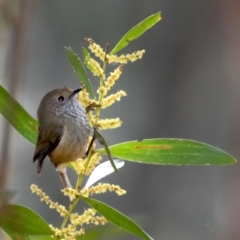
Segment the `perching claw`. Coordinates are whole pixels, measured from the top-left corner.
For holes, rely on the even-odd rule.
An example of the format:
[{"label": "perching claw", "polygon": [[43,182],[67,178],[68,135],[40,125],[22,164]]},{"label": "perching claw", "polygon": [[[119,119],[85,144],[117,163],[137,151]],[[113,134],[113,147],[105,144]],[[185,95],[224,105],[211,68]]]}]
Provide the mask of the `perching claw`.
[{"label": "perching claw", "polygon": [[102,106],[95,103],[94,103],[90,104],[90,105],[86,107],[86,111],[87,113],[96,109],[96,107],[100,107]]}]

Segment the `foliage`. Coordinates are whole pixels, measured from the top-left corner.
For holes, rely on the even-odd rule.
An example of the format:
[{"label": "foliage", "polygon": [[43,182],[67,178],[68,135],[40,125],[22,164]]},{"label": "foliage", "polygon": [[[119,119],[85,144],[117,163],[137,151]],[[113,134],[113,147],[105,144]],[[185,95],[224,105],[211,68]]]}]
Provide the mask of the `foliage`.
[{"label": "foliage", "polygon": [[[104,203],[89,197],[89,195],[107,191],[113,191],[120,196],[126,192],[118,186],[109,184],[100,184],[92,186],[97,180],[114,171],[108,169],[106,174],[99,177],[99,170],[100,165],[96,167],[101,158],[101,154],[107,154],[109,159],[118,158],[139,163],[162,165],[217,165],[232,164],[237,161],[230,155],[222,150],[212,146],[192,140],[180,139],[148,139],[141,141],[133,141],[121,143],[108,147],[102,135],[97,131],[99,141],[103,144],[104,148],[98,149],[92,148],[87,158],[79,162],[70,163],[70,166],[77,172],[78,176],[77,184],[75,189],[63,189],[62,192],[73,199],[68,209],[60,204],[53,201],[39,188],[35,185],[31,186],[32,191],[38,195],[42,200],[52,208],[56,209],[63,218],[62,225],[58,228],[49,225],[37,214],[33,211],[23,206],[18,205],[6,204],[1,207],[0,226],[12,239],[34,239],[43,240],[54,239],[50,236],[54,236],[57,239],[92,239],[91,231],[97,233],[98,229],[86,231],[85,235],[81,236],[84,232],[83,228],[76,228],[80,225],[92,223],[99,224],[104,224],[110,222],[122,229],[143,239],[152,239],[146,232],[130,219],[120,212]],[[95,115],[90,112],[88,116],[92,126],[100,130],[118,127],[122,126],[119,118],[111,119],[100,119],[101,110],[112,105],[127,94],[123,91],[118,91],[117,93],[107,96],[107,93],[112,87],[121,74],[124,66],[128,62],[140,59],[145,51],[144,50],[125,55],[117,56],[116,54],[131,42],[136,39],[146,31],[157,23],[161,18],[161,14],[157,13],[142,21],[125,34],[108,55],[107,51],[108,45],[105,51],[90,39],[86,39],[89,44],[89,50],[104,63],[102,68],[97,61],[93,59],[87,49],[83,47],[83,55],[84,59],[83,63],[70,47],[66,48],[67,55],[73,68],[79,82],[83,83],[85,89],[81,93],[79,99],[85,107],[92,103],[97,104]],[[28,114],[24,108],[0,85],[0,112],[11,125],[25,138],[32,143],[36,143],[38,127],[38,122]],[[96,99],[95,94],[85,68],[85,66],[95,75],[99,77],[99,87],[97,91],[98,99]],[[72,213],[76,206],[79,200],[85,201],[91,208],[87,210],[81,215]],[[106,66],[112,62],[119,63],[118,67],[106,79]],[[82,183],[84,176],[91,174],[91,184],[87,185],[83,188]],[[123,166],[123,163],[112,161],[111,163],[115,170]],[[105,169],[111,167],[111,165],[104,164]],[[70,227],[74,230],[68,233]],[[94,236],[100,236],[100,233]]]}]

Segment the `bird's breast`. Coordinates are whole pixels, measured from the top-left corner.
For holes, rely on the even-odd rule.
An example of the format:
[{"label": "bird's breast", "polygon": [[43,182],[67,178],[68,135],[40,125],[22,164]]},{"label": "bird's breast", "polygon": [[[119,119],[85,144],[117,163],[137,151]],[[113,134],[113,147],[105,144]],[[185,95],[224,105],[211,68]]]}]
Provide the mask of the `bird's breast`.
[{"label": "bird's breast", "polygon": [[65,124],[63,134],[58,146],[57,146],[53,152],[49,155],[51,160],[56,167],[59,164],[64,163],[71,162],[83,157],[86,152],[90,130],[89,125],[83,125],[83,124],[78,122],[78,123],[72,122],[74,123],[71,123]]}]

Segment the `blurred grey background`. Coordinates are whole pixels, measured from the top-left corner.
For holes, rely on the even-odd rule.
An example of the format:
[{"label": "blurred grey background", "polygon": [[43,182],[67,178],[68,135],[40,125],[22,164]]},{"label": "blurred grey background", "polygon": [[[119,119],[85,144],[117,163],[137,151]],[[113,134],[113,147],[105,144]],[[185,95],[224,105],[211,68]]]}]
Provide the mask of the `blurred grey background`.
[{"label": "blurred grey background", "polygon": [[[222,148],[240,160],[240,96],[240,2],[236,0],[227,1],[219,0],[172,1],[166,0],[98,0],[86,1],[43,0],[35,1],[30,11],[30,17],[26,26],[24,57],[21,61],[20,81],[12,84],[8,80],[13,70],[9,56],[13,48],[16,35],[11,24],[2,22],[0,26],[0,84],[10,91],[12,85],[16,98],[34,117],[40,100],[47,91],[60,86],[79,87],[63,46],[70,46],[81,55],[81,46],[86,46],[84,37],[90,37],[103,46],[108,42],[113,47],[122,36],[133,26],[151,14],[161,11],[164,19],[138,39],[130,44],[123,52],[127,53],[142,49],[146,50],[143,60],[125,66],[123,75],[115,87],[116,91],[124,88],[129,95],[103,114],[104,117],[119,117],[124,121],[121,129],[102,132],[110,145],[129,140],[152,138],[182,138],[198,140]],[[119,173],[106,177],[103,181],[121,185],[127,191],[127,195],[119,198],[112,193],[95,197],[111,205],[137,221],[154,239],[175,240],[240,240],[240,164],[230,166],[188,167],[142,165],[126,162],[125,166]],[[32,195],[29,188],[31,183],[37,184],[55,200],[67,205],[69,200],[61,196],[61,183],[58,175],[47,160],[39,177],[36,172],[36,164],[32,163],[34,147],[11,128],[9,154],[10,168],[7,178],[7,188],[17,192],[12,202],[26,205],[39,213],[49,222],[60,224],[61,220],[56,213],[40,202],[38,197]],[[4,118],[0,115],[0,140],[3,153],[5,138],[4,131],[6,127]],[[11,0],[14,14],[18,14],[18,5],[15,0]],[[121,239],[139,239],[130,234]],[[71,176],[73,182],[76,178],[74,172]],[[92,82],[96,82],[96,77],[91,77]]]}]

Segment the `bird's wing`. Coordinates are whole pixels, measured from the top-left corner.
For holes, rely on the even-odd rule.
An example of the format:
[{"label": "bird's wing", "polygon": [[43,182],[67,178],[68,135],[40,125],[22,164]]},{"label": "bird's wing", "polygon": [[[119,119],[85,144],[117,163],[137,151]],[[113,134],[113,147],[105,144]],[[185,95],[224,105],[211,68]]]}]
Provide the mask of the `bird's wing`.
[{"label": "bird's wing", "polygon": [[42,134],[39,134],[37,142],[36,147],[34,154],[33,161],[34,162],[38,160],[38,168],[37,172],[40,173],[42,168],[43,163],[46,156],[52,152],[58,145],[61,140],[62,136],[60,133],[56,132],[54,130],[48,133],[43,137]]}]

